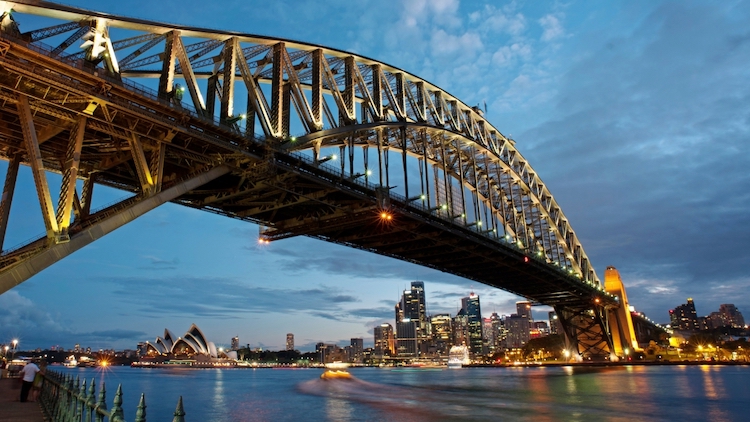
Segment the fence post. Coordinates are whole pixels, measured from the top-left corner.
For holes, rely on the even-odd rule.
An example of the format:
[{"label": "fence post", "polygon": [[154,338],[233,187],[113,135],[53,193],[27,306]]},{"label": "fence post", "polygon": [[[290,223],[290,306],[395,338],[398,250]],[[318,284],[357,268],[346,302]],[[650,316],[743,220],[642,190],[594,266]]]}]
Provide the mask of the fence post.
[{"label": "fence post", "polygon": [[136,415],[135,420],[134,422],[146,422],[146,412],[145,395],[146,394],[142,393],[139,403],[137,407]]},{"label": "fence post", "polygon": [[95,406],[95,378],[92,378],[91,382],[89,386],[88,394],[85,399],[84,405],[86,418],[86,422],[93,422],[93,410]]},{"label": "fence post", "polygon": [[94,417],[97,422],[104,422],[104,415],[100,411],[107,411],[106,398],[106,394],[105,383],[103,381],[99,391],[98,400],[94,408]]},{"label": "fence post", "polygon": [[172,422],[185,422],[184,418],[185,414],[183,407],[183,403],[182,396],[180,396],[178,402],[174,415]]},{"label": "fence post", "polygon": [[119,384],[115,395],[113,403],[113,407],[110,413],[110,422],[113,422],[116,417],[119,417],[120,419],[124,419],[124,413],[122,407],[122,388],[121,384]]}]

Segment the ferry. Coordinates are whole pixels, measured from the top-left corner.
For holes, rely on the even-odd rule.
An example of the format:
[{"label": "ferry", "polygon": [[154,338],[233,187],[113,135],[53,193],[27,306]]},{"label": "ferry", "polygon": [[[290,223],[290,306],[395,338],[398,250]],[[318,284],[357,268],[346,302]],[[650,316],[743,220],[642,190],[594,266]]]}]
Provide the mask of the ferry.
[{"label": "ferry", "polygon": [[78,362],[75,357],[74,355],[70,355],[70,356],[66,358],[63,364],[66,367],[76,367],[78,366]]},{"label": "ferry", "polygon": [[471,363],[469,356],[469,352],[467,347],[463,345],[458,346],[453,346],[450,350],[449,354],[448,367],[450,369],[458,369],[463,367],[461,366],[467,365]]}]

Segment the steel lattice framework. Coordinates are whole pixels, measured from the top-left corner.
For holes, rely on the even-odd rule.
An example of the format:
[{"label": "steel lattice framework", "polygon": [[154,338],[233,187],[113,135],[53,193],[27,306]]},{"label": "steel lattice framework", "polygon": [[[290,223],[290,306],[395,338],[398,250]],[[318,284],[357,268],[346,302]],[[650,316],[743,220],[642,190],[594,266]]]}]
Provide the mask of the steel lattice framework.
[{"label": "steel lattice framework", "polygon": [[[435,268],[508,290],[557,309],[569,338],[586,355],[608,355],[611,347],[607,326],[608,309],[619,305],[603,288],[567,218],[539,176],[517,150],[514,142],[485,120],[483,113],[415,75],[370,59],[324,47],[233,32],[207,30],[123,18],[40,1],[0,2],[0,95],[2,118],[0,126],[0,156],[9,162],[0,214],[0,246],[5,234],[19,164],[29,165],[33,173],[48,235],[33,242],[3,252],[0,262],[0,292],[8,289],[83,246],[167,201],[261,224],[262,242],[304,234]],[[90,209],[96,183],[132,192],[132,197],[95,212]],[[52,204],[47,172],[61,173],[62,181],[57,208]],[[17,23],[27,15],[43,22],[38,29],[21,32]]]}]

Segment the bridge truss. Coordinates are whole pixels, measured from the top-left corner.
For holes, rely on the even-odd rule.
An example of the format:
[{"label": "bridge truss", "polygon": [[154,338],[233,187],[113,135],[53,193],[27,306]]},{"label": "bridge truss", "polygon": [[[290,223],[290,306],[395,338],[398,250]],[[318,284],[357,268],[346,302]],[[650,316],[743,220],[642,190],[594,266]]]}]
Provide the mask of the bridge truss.
[{"label": "bridge truss", "polygon": [[[608,310],[619,305],[613,295],[606,293],[567,218],[541,179],[508,138],[486,121],[482,113],[421,78],[380,62],[341,51],[298,42],[129,19],[40,1],[0,2],[0,157],[9,162],[0,209],[0,247],[4,239],[20,163],[32,169],[47,236],[12,249],[4,249],[0,261],[0,292],[4,292],[66,256],[161,204],[171,202],[259,224],[263,243],[301,234],[428,266],[513,292],[556,309],[570,342],[585,356],[609,356],[612,346],[607,324]],[[90,209],[96,184],[132,192],[130,198],[100,210]],[[56,207],[46,176],[50,171],[63,176]],[[17,21],[39,22],[38,27],[21,33]]]}]

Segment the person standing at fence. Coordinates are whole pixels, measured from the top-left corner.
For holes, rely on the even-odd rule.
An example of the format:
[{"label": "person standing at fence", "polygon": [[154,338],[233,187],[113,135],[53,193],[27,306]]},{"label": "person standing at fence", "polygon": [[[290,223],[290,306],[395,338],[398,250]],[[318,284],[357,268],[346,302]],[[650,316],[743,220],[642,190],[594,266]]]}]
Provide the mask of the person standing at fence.
[{"label": "person standing at fence", "polygon": [[20,402],[27,402],[29,392],[32,388],[34,379],[36,375],[40,370],[38,366],[32,362],[28,362],[19,373],[20,378],[22,381],[22,385],[20,397]]},{"label": "person standing at fence", "polygon": [[46,361],[39,359],[39,372],[36,373],[33,382],[31,390],[32,401],[38,401],[41,390],[42,385],[44,381],[44,374],[46,370]]}]

